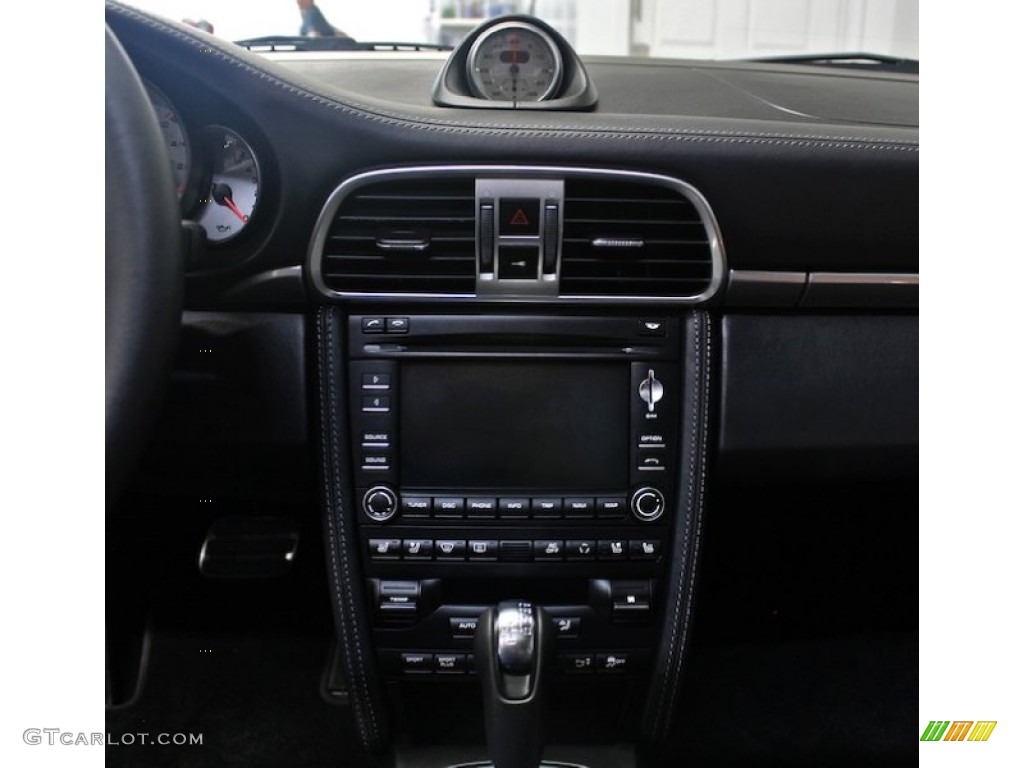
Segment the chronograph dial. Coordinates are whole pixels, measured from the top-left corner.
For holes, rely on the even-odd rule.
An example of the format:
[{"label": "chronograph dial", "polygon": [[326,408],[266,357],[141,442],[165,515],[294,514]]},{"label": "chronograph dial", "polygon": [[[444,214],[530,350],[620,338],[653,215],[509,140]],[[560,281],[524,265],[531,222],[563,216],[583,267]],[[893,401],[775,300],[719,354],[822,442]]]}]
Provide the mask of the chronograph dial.
[{"label": "chronograph dial", "polygon": [[554,96],[561,82],[563,69],[562,57],[558,47],[549,35],[537,27],[526,22],[510,21],[489,28],[474,42],[467,59],[467,76],[473,92],[478,97],[490,100],[516,103],[541,101]]}]

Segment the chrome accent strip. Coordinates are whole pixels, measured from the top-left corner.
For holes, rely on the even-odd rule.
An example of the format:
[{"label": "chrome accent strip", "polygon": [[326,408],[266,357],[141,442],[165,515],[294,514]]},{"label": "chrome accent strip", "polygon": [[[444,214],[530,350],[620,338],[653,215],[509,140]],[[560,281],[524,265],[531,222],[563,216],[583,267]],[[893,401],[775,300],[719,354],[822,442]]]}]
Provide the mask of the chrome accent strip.
[{"label": "chrome accent strip", "polygon": [[834,285],[866,287],[875,286],[919,286],[919,273],[846,273],[824,272],[810,272],[808,278],[808,285],[816,285],[827,286]]},{"label": "chrome accent strip", "polygon": [[591,243],[592,247],[609,248],[642,248],[645,244],[644,239],[624,239],[602,238],[595,238]]},{"label": "chrome accent strip", "polygon": [[[675,178],[651,173],[589,168],[575,168],[555,166],[475,165],[439,165],[410,167],[372,171],[354,175],[342,182],[329,196],[316,221],[307,254],[307,266],[314,288],[324,296],[340,299],[407,300],[458,300],[492,303],[522,303],[637,304],[693,305],[703,303],[715,296],[724,281],[726,260],[721,231],[708,201],[694,186]],[[436,176],[447,177],[474,177],[479,175],[517,179],[548,179],[591,178],[647,182],[676,190],[693,204],[705,228],[711,253],[712,275],[708,288],[696,296],[588,295],[563,295],[532,298],[497,296],[480,297],[465,293],[384,293],[335,291],[326,286],[322,273],[321,256],[333,218],[345,197],[366,184],[385,180]]]},{"label": "chrome accent strip", "polygon": [[788,271],[744,270],[730,269],[729,274],[729,287],[735,284],[769,284],[804,285],[807,278],[807,272]]}]

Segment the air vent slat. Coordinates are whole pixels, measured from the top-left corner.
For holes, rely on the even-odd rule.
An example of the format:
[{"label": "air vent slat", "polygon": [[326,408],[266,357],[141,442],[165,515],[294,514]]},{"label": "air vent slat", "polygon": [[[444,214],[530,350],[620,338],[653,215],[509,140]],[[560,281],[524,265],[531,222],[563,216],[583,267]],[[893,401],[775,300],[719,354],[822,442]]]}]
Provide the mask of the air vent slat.
[{"label": "air vent slat", "polygon": [[378,293],[473,293],[476,279],[475,200],[474,180],[470,178],[412,179],[391,178],[370,183],[355,190],[341,202],[328,231],[321,260],[322,279],[330,289],[341,292]]},{"label": "air vent slat", "polygon": [[566,180],[560,294],[570,296],[622,296],[688,298],[699,296],[711,286],[714,272],[710,241],[703,219],[692,201],[676,187],[643,181],[577,178]]}]

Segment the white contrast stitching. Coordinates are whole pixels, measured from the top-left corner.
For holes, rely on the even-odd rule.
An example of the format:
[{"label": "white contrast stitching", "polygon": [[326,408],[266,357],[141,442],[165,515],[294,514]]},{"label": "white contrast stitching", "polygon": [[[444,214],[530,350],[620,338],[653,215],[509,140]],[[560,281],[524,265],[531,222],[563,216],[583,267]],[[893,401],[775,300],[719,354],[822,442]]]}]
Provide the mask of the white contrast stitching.
[{"label": "white contrast stitching", "polygon": [[494,125],[463,121],[443,121],[421,116],[411,117],[353,101],[345,102],[327,98],[242,61],[229,51],[208,41],[201,40],[126,7],[108,3],[107,8],[118,14],[142,23],[151,28],[162,31],[193,47],[209,51],[227,64],[243,69],[274,85],[327,108],[401,128],[439,132],[534,137],[608,138],[629,141],[679,141],[756,144],[877,150],[918,152],[917,142],[894,140],[883,141],[847,136],[790,134],[766,132],[739,133],[712,129],[692,130],[670,128],[641,132],[617,126],[589,126],[582,128],[546,124],[524,125]]}]

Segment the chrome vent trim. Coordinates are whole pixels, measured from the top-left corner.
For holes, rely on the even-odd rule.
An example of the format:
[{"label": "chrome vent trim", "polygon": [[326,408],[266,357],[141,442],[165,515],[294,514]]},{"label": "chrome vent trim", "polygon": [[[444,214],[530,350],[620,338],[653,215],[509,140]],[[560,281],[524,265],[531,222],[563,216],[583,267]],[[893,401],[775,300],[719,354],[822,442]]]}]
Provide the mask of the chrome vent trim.
[{"label": "chrome vent trim", "polygon": [[[725,257],[720,230],[709,205],[701,193],[686,182],[667,176],[637,172],[598,169],[543,166],[523,166],[454,165],[413,167],[373,171],[350,177],[332,192],[318,217],[307,255],[307,268],[313,284],[322,295],[338,299],[370,299],[461,300],[494,303],[515,303],[533,301],[581,304],[652,304],[690,305],[703,303],[715,296],[723,284],[726,272]],[[402,184],[414,189],[435,189],[440,185],[464,183],[469,191],[465,197],[472,199],[472,185],[478,176],[517,179],[564,179],[568,189],[582,184],[609,183],[652,188],[678,196],[691,210],[691,225],[703,230],[699,239],[707,255],[701,259],[706,273],[701,282],[702,289],[690,293],[638,292],[627,290],[616,293],[569,292],[563,284],[558,297],[526,298],[519,296],[477,296],[471,275],[464,290],[432,289],[423,282],[416,288],[364,290],[341,287],[331,279],[331,267],[324,266],[339,233],[331,228],[347,200],[358,193],[373,194],[368,186]],[[602,232],[594,234],[588,241],[604,239],[595,246],[612,258],[630,258],[654,245],[665,246],[647,235]],[[432,247],[420,250],[411,247],[395,249],[379,248],[380,253],[389,253],[394,258],[416,258],[416,254],[442,254]],[[470,234],[473,270],[476,275],[475,228]],[[561,249],[563,278],[566,242]],[[457,257],[461,255],[446,251],[447,255]],[[463,263],[470,261],[462,253]],[[418,242],[411,235],[408,242]]]},{"label": "chrome vent trim", "polygon": [[417,293],[473,295],[476,277],[475,221],[474,183],[468,178],[405,179],[398,177],[373,178],[352,188],[339,202],[329,222],[319,259],[320,277],[325,287],[336,292],[413,294]]},{"label": "chrome vent trim", "polygon": [[579,178],[566,181],[563,238],[559,292],[564,295],[595,296],[639,295],[668,296],[687,299],[702,295],[711,283],[713,274],[712,237],[695,202],[677,186],[637,179],[600,179]]}]

